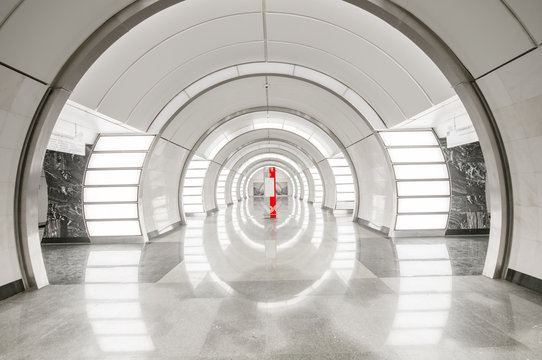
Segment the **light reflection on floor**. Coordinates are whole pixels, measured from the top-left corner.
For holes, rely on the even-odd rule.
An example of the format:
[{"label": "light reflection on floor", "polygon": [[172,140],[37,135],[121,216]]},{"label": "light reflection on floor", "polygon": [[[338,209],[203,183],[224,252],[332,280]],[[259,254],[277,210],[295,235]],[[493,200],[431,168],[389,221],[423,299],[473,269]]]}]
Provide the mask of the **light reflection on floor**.
[{"label": "light reflection on floor", "polygon": [[[512,284],[471,275],[480,271],[487,242],[482,238],[451,238],[389,239],[353,223],[348,215],[336,215],[304,202],[280,199],[277,220],[265,218],[266,206],[260,201],[240,202],[208,217],[190,217],[190,224],[146,245],[133,244],[43,247],[47,269],[53,285],[37,292],[22,294],[0,303],[0,324],[14,324],[15,332],[0,328],[0,359],[29,358],[39,352],[42,358],[116,359],[121,358],[151,359],[172,358],[207,359],[223,358],[288,359],[423,359],[536,358],[542,352],[542,297]],[[35,327],[35,318],[40,318],[40,325]]]}]

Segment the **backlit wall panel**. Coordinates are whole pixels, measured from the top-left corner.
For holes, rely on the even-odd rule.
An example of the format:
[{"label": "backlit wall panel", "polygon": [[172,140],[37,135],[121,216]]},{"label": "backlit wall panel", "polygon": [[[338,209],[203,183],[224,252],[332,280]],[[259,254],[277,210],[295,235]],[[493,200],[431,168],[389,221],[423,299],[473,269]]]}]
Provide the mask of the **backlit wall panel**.
[{"label": "backlit wall panel", "polygon": [[397,212],[395,226],[395,230],[443,230],[447,228],[450,206],[450,177],[446,163],[436,135],[432,130],[416,130],[414,131],[390,131],[380,132],[380,136],[386,147],[393,167],[397,192]]},{"label": "backlit wall panel", "polygon": [[83,196],[85,221],[90,236],[138,236],[142,234],[139,218],[138,201],[138,192],[142,169],[154,136],[146,135],[113,135],[101,134],[97,139],[90,156],[85,175]]}]

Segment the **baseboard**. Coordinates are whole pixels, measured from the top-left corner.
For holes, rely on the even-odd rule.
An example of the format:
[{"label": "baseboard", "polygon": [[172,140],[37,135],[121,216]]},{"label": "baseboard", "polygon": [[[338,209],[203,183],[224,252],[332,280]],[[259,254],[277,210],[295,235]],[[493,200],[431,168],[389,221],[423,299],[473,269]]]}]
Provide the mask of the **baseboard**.
[{"label": "baseboard", "polygon": [[445,235],[489,235],[490,231],[490,229],[447,229]]},{"label": "baseboard", "polygon": [[91,242],[89,238],[87,237],[67,237],[63,238],[43,238],[41,242],[41,244],[90,244]]},{"label": "baseboard", "polygon": [[138,244],[144,242],[143,236],[94,236],[90,238],[91,244],[134,244],[134,243]]},{"label": "baseboard", "polygon": [[3,300],[24,291],[24,286],[23,282],[20,278],[19,280],[14,281],[4,285],[0,286],[0,300]]},{"label": "baseboard", "polygon": [[520,272],[512,269],[508,269],[506,276],[506,280],[537,292],[542,293],[542,279],[537,278]]}]

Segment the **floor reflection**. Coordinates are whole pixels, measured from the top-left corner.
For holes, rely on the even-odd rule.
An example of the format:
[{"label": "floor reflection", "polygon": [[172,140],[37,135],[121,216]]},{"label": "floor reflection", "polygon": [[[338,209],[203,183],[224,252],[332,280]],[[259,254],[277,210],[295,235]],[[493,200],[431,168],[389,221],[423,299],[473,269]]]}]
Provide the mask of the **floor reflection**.
[{"label": "floor reflection", "polygon": [[[31,333],[35,312],[42,309],[40,330],[51,344],[65,344],[55,346],[23,339],[20,346],[14,346],[20,338],[0,329],[0,358],[31,357],[38,348],[48,349],[43,358],[65,358],[61,349],[69,349],[72,358],[100,359],[105,358],[187,358],[191,359],[250,358],[264,359],[369,358],[415,359],[534,358],[542,352],[542,297],[505,282],[495,281],[479,276],[488,240],[480,237],[391,239],[353,223],[348,214],[338,215],[298,200],[280,199],[277,219],[266,218],[267,205],[261,200],[242,201],[207,217],[190,217],[189,224],[147,244],[127,244],[76,246],[44,246],[45,263],[53,286],[0,304],[0,322],[19,324],[22,332],[41,339],[40,334]],[[47,311],[54,302],[60,305],[48,316]],[[13,347],[17,354],[5,350]]]}]

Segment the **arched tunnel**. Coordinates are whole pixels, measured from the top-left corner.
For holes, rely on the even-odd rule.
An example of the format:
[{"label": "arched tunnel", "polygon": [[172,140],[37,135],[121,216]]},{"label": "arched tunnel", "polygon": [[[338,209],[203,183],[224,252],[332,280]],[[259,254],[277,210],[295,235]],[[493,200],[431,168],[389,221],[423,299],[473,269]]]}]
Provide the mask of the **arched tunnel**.
[{"label": "arched tunnel", "polygon": [[[408,359],[537,358],[542,356],[542,239],[542,162],[542,52],[542,2],[535,0],[432,1],[408,0],[117,0],[5,0],[0,6],[0,150],[4,174],[0,179],[0,264],[0,358],[107,358]],[[272,196],[267,187],[270,172],[274,178]]]}]

